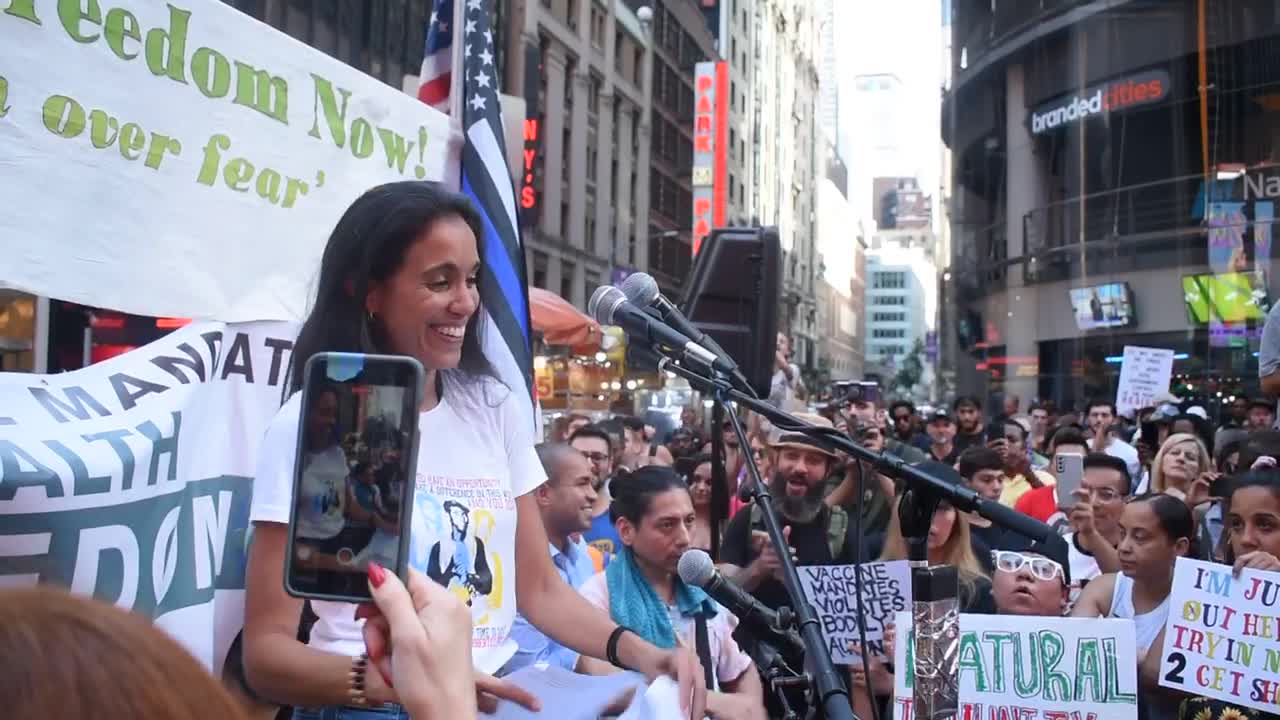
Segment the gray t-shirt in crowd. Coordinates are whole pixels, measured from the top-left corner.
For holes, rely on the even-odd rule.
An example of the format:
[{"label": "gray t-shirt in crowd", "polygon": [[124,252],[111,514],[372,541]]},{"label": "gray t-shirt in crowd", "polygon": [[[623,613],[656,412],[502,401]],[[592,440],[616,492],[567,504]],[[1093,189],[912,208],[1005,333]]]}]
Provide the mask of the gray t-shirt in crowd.
[{"label": "gray t-shirt in crowd", "polygon": [[[1280,371],[1280,301],[1270,309],[1265,322],[1259,348],[1259,379]],[[1280,429],[1280,420],[1275,426]],[[1276,415],[1280,419],[1280,412]]]}]

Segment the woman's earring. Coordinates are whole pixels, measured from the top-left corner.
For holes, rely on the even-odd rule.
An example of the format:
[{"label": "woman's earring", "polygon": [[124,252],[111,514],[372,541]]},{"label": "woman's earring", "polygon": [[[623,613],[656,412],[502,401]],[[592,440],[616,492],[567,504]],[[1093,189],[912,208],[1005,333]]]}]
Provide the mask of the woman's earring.
[{"label": "woman's earring", "polygon": [[367,320],[370,325],[374,324],[375,318],[375,314],[370,310],[367,314]]}]

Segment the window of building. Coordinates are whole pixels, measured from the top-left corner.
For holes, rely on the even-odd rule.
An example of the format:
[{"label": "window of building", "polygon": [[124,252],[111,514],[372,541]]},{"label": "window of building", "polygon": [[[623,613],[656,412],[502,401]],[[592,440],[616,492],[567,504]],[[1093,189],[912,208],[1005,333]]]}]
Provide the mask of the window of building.
[{"label": "window of building", "polygon": [[589,181],[595,182],[597,179],[597,171],[596,167],[598,159],[598,150],[595,136],[590,136],[586,156],[586,174]]},{"label": "window of building", "polygon": [[596,246],[596,237],[595,206],[594,201],[587,203],[584,227],[584,250],[590,253],[594,253]]},{"label": "window of building", "polygon": [[595,271],[586,271],[584,274],[584,297],[589,297],[601,284],[601,275]]},{"label": "window of building", "polygon": [[880,295],[872,297],[872,305],[906,305],[906,297],[898,295]]},{"label": "window of building", "polygon": [[571,134],[567,125],[563,131],[561,152],[562,156],[561,175],[561,182],[568,182],[570,173],[570,158]]},{"label": "window of building", "polygon": [[877,272],[873,279],[873,289],[902,289],[906,287],[905,280],[905,272]]},{"label": "window of building", "polygon": [[563,262],[562,267],[559,292],[561,297],[573,303],[573,282],[576,269],[575,265],[570,262]]},{"label": "window of building", "polygon": [[595,48],[603,50],[604,46],[605,28],[605,18],[603,13],[593,4],[591,8],[591,15],[590,38],[592,44]]},{"label": "window of building", "polygon": [[567,114],[571,110],[574,92],[574,81],[576,73],[577,59],[572,57],[566,58],[564,81],[564,106]]},{"label": "window of building", "polygon": [[534,251],[532,255],[532,284],[536,287],[546,289],[548,272],[549,259],[546,253],[538,251]]},{"label": "window of building", "polygon": [[624,52],[626,47],[622,31],[615,32],[614,61],[614,68],[617,73],[622,74],[624,70],[623,63]]},{"label": "window of building", "polygon": [[576,32],[578,28],[577,22],[578,12],[578,0],[567,0],[567,12],[566,25],[572,30]]},{"label": "window of building", "polygon": [[591,73],[588,80],[588,112],[596,115],[599,111],[600,97],[602,82],[601,78],[595,74]]},{"label": "window of building", "polygon": [[638,87],[642,86],[643,71],[645,56],[645,48],[637,46],[633,51],[632,82]]},{"label": "window of building", "polygon": [[567,201],[561,203],[560,229],[558,233],[561,238],[566,238],[568,234],[568,230],[567,225],[569,217],[569,206]]}]

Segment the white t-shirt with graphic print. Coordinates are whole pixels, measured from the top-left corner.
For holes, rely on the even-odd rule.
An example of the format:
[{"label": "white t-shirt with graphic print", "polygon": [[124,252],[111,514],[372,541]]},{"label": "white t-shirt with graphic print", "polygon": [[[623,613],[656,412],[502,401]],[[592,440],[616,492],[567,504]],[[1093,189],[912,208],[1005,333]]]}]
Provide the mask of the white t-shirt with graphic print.
[{"label": "white t-shirt with graphic print", "polygon": [[[515,580],[516,498],[536,488],[547,479],[534,449],[533,427],[527,425],[517,404],[524,399],[492,379],[470,379],[456,372],[444,372],[441,403],[419,417],[420,436],[412,524],[410,564],[471,602],[474,626],[473,651],[475,668],[488,674],[499,670],[514,653],[517,645],[508,637],[516,615]],[[287,401],[270,424],[263,441],[254,483],[250,522],[289,522],[301,398],[297,393]],[[312,600],[318,619],[311,632],[310,645],[324,651],[355,656],[364,651],[360,622],[353,619],[354,605]]]}]

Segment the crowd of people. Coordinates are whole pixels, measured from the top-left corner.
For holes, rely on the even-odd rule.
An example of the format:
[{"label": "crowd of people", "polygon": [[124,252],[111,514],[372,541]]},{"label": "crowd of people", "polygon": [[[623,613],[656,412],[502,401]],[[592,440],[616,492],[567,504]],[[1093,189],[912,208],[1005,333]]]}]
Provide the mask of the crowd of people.
[{"label": "crowd of people", "polygon": [[[1110,400],[1091,401],[1073,413],[1036,403],[1022,412],[1018,398],[1008,398],[996,413],[987,413],[978,397],[963,397],[924,416],[906,399],[884,404],[857,390],[800,419],[841,429],[867,449],[891,454],[935,476],[1049,524],[1059,535],[1038,542],[942,502],[934,514],[927,542],[929,562],[958,568],[961,612],[1132,619],[1135,625],[1141,716],[1150,720],[1269,716],[1206,698],[1189,697],[1157,685],[1175,561],[1184,556],[1242,568],[1280,573],[1280,431],[1271,430],[1276,415],[1269,402],[1240,400],[1229,405],[1216,428],[1203,408],[1166,394],[1126,419]],[[904,490],[901,483],[796,433],[784,432],[745,412],[750,451],[775,498],[789,548],[772,546],[750,497],[745,454],[730,424],[709,429],[696,408],[685,408],[680,426],[664,433],[634,417],[620,416],[595,421],[580,413],[559,416],[544,447],[564,448],[566,472],[547,467],[553,488],[567,471],[584,491],[544,505],[544,523],[557,528],[563,545],[551,551],[581,554],[582,575],[565,577],[591,598],[608,582],[612,557],[638,563],[670,609],[680,587],[672,569],[683,548],[712,548],[710,431],[722,433],[729,508],[717,540],[719,569],[771,609],[791,604],[780,580],[780,552],[789,552],[799,566],[906,559],[907,546],[896,511]],[[619,519],[618,506],[639,478],[661,474],[684,481],[671,487],[680,498],[671,513],[653,512],[652,521],[672,528],[659,546],[641,544],[633,520]],[[871,697],[888,713],[893,687],[892,658],[872,656],[847,668],[856,712],[871,718]],[[1059,457],[1077,455],[1083,469],[1079,488],[1060,497],[1055,474]],[[751,654],[757,638],[740,628],[718,652]],[[719,654],[717,669],[739,667]]]},{"label": "crowd of people", "polygon": [[[793,698],[768,692],[760,676],[763,644],[724,607],[679,577],[678,562],[692,548],[713,549],[721,572],[771,609],[791,604],[781,579],[784,556],[803,566],[906,559],[908,544],[897,512],[905,490],[898,481],[800,434],[746,413],[744,443],[730,424],[711,428],[697,406],[684,409],[679,427],[660,429],[636,417],[561,416],[541,439],[520,409],[528,399],[500,382],[484,352],[485,313],[479,313],[485,229],[469,200],[432,183],[402,182],[371,189],[346,211],[326,245],[315,301],[293,349],[292,391],[262,439],[254,480],[241,655],[235,658],[245,693],[291,710],[297,720],[365,720],[399,717],[467,719],[505,699],[536,710],[539,702],[504,677],[538,662],[589,675],[627,670],[677,680],[683,716],[742,719],[773,716]],[[1268,402],[1234,402],[1216,429],[1203,408],[1166,395],[1128,421],[1108,399],[1067,411],[1006,397],[998,413],[971,396],[923,416],[905,399],[884,406],[877,395],[859,389],[800,419],[847,433],[854,441],[1054,526],[1061,534],[1034,542],[943,502],[933,512],[927,538],[928,560],[957,568],[961,612],[1132,619],[1139,644],[1133,662],[1141,679],[1140,710],[1146,720],[1266,717],[1254,710],[1172,692],[1157,683],[1176,558],[1191,557],[1242,569],[1280,573],[1280,440]],[[317,510],[307,537],[322,545],[333,536],[326,518],[387,503],[372,456],[328,433],[299,449],[299,424],[328,422],[325,417],[302,418],[299,390],[307,360],[321,351],[414,356],[426,369],[414,507],[437,509],[430,522],[414,523],[413,545],[433,548],[427,568],[398,577],[375,560],[366,565],[373,605],[307,600],[285,593],[284,577],[291,509],[300,501]],[[0,647],[22,718],[48,717],[72,702],[73,716],[240,717],[211,679],[175,643],[135,616],[47,589],[0,592]],[[864,719],[887,709],[896,670],[888,658],[870,655],[844,668],[855,709]],[[791,410],[806,394],[780,336],[771,401]],[[311,499],[294,497],[299,463],[328,463],[329,487]],[[772,543],[750,490],[765,482],[782,522],[785,548]],[[1057,492],[1059,457],[1081,456],[1082,483],[1068,498]],[[128,672],[103,675],[106,657],[128,658]],[[449,590],[454,575],[472,585],[465,600]],[[483,561],[485,582],[473,582]],[[715,488],[722,463],[725,488]]]}]

